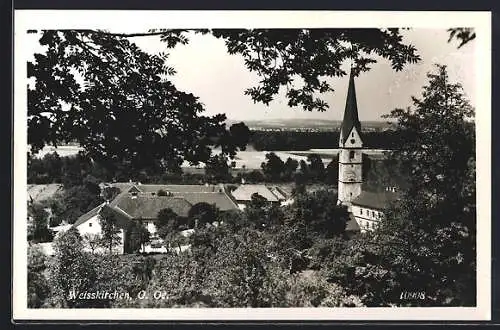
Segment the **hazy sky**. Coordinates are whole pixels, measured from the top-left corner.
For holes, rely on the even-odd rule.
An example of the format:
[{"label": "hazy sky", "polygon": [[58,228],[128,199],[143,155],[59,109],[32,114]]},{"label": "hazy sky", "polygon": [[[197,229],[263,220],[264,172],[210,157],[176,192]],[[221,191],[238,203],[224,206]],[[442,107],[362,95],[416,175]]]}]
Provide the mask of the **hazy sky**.
[{"label": "hazy sky", "polygon": [[[257,85],[258,76],[245,68],[243,58],[237,55],[228,55],[223,41],[208,35],[193,35],[188,45],[180,45],[171,51],[169,59],[172,66],[177,70],[177,74],[171,78],[179,89],[191,92],[200,97],[206,108],[207,113],[213,114],[223,112],[231,119],[241,120],[252,119],[307,118],[330,119],[341,119],[343,112],[347,90],[348,77],[330,79],[335,92],[322,95],[331,108],[325,112],[307,112],[299,108],[288,108],[285,97],[278,97],[268,106],[259,103],[254,104],[249,96],[244,95],[244,89]],[[426,73],[431,70],[434,63],[444,64],[448,66],[451,79],[462,83],[470,101],[474,102],[474,63],[473,59],[474,41],[457,50],[457,43],[447,43],[448,35],[445,30],[418,30],[403,31],[405,41],[415,45],[422,59],[420,63],[406,66],[402,72],[394,72],[386,60],[381,60],[373,66],[372,70],[361,74],[356,80],[356,87],[360,120],[379,120],[380,116],[395,108],[408,106],[412,95],[418,96],[427,80]],[[164,49],[158,38],[135,38],[136,43],[150,53]]]},{"label": "hazy sky", "polygon": [[[288,108],[286,99],[280,95],[268,106],[253,102],[250,97],[243,94],[246,88],[256,86],[259,77],[245,68],[243,59],[238,55],[227,54],[224,42],[209,35],[192,35],[188,45],[179,45],[168,51],[164,43],[160,42],[158,37],[140,37],[131,39],[147,52],[153,53],[170,51],[169,64],[176,69],[177,74],[170,78],[178,89],[198,95],[205,106],[207,114],[225,113],[228,118],[234,120],[300,118],[325,119],[342,119],[348,81],[348,77],[329,79],[335,91],[321,95],[331,107],[325,112],[306,112],[299,108]],[[448,35],[446,30],[414,29],[407,31],[403,31],[404,41],[413,44],[417,49],[422,59],[418,64],[407,65],[400,73],[392,70],[388,61],[381,59],[368,71],[356,78],[356,88],[360,120],[381,120],[380,116],[397,107],[408,107],[411,96],[420,96],[421,90],[427,80],[426,73],[432,70],[435,63],[448,65],[451,80],[462,83],[464,89],[472,104],[475,105],[474,74],[474,41],[457,50],[457,42],[447,43]],[[36,35],[32,35],[31,41],[35,49],[39,49]]]}]

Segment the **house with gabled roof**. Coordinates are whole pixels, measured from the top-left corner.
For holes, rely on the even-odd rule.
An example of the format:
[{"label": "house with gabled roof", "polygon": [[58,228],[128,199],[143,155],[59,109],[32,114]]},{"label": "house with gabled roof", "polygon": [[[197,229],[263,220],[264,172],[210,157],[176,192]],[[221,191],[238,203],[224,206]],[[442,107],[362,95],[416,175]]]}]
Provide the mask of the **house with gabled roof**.
[{"label": "house with gabled roof", "polygon": [[351,202],[351,213],[358,224],[361,232],[373,230],[379,226],[380,222],[384,219],[385,215],[384,212],[390,204],[398,200],[399,196],[398,192],[392,187],[388,187],[384,192],[376,192],[362,191],[362,193]]},{"label": "house with gabled roof", "polygon": [[[96,207],[78,218],[73,227],[77,229],[81,236],[84,237],[87,235],[96,236],[100,236],[102,232],[101,219],[103,212],[111,212],[115,217],[117,226],[119,231],[118,235],[121,243],[113,247],[113,252],[120,254],[125,253],[126,239],[127,235],[126,235],[132,219],[129,215],[116,209],[105,202]],[[96,251],[100,251],[102,249],[97,247]]]},{"label": "house with gabled roof", "polygon": [[156,228],[155,223],[159,212],[164,209],[170,209],[181,218],[187,218],[192,205],[203,202],[213,205],[223,212],[231,210],[238,209],[237,204],[228,194],[223,186],[187,185],[152,185],[146,184],[120,183],[115,186],[122,190],[113,200],[103,203],[80,217],[73,225],[82,235],[89,234],[101,234],[100,219],[103,211],[112,211],[118,221],[122,243],[116,250],[125,253],[127,234],[131,222],[136,221],[141,222],[148,230],[153,238],[156,234]]},{"label": "house with gabled roof", "polygon": [[274,186],[270,186],[262,184],[242,184],[235,189],[231,194],[234,199],[237,203],[239,208],[242,210],[250,203],[252,199],[252,195],[257,194],[264,198],[271,204],[280,205],[286,202],[289,198],[288,194],[278,187]]}]

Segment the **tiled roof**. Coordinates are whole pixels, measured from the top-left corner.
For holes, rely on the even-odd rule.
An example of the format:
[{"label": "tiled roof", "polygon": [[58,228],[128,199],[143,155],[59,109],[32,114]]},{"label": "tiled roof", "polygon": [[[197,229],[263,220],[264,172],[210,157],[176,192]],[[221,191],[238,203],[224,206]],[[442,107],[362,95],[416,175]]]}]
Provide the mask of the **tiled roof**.
[{"label": "tiled roof", "polygon": [[218,192],[220,189],[220,187],[216,185],[201,185],[163,184],[140,184],[124,182],[119,182],[113,183],[111,185],[119,188],[122,192],[130,189],[135,186],[139,191],[146,193],[156,193],[160,190],[169,191],[174,193],[176,192],[180,193],[187,192]]},{"label": "tiled roof", "polygon": [[148,196],[143,194],[139,194],[135,197],[128,195],[121,197],[115,207],[118,208],[127,214],[132,218],[137,219],[156,219],[159,211],[163,209],[169,208],[178,215],[186,217],[192,205],[186,199],[177,197],[157,196]]},{"label": "tiled roof", "polygon": [[257,184],[254,185],[250,184],[243,184],[233,191],[232,194],[235,199],[239,201],[250,201],[252,194],[257,193],[267,199],[268,201],[275,202],[279,201],[278,197],[266,186]]},{"label": "tiled roof", "polygon": [[128,214],[117,208],[114,208],[108,205],[104,205],[101,210],[100,213],[101,214],[104,212],[109,212],[113,215],[115,216],[116,223],[119,228],[126,229],[128,228],[132,219]]},{"label": "tiled roof", "polygon": [[73,226],[76,227],[92,218],[98,214],[103,206],[106,204],[104,202],[96,207],[79,217],[75,223],[74,222]]},{"label": "tiled roof", "polygon": [[118,227],[123,228],[123,229],[127,228],[130,222],[131,218],[130,216],[122,211],[116,209],[105,203],[103,203],[98,206],[78,218],[78,219],[73,225],[73,227],[77,227],[82,224],[89,220],[95,216],[104,212],[110,212],[114,215],[117,222]]},{"label": "tiled roof", "polygon": [[148,184],[144,184],[137,187],[144,192],[156,192],[160,189],[174,193],[196,193],[206,192],[204,193],[213,192],[220,192],[221,187],[214,185],[160,185]]},{"label": "tiled roof", "polygon": [[385,192],[373,192],[363,191],[359,196],[352,201],[352,205],[363,206],[369,208],[381,210],[385,209],[390,203],[398,199],[399,195],[398,193],[383,191]]},{"label": "tiled roof", "polygon": [[280,200],[285,200],[289,197],[288,196],[284,190],[279,187],[269,187],[269,188],[274,195]]},{"label": "tiled roof", "polygon": [[136,185],[128,183],[118,183],[117,187],[119,187],[122,191],[110,204],[112,207],[118,205],[123,198],[129,198],[130,194],[127,192],[134,186],[138,188],[142,193],[137,194],[138,197],[142,196],[152,198],[166,198],[166,196],[157,196],[157,193],[160,189],[172,193],[172,196],[167,196],[171,198],[183,198],[192,205],[197,203],[204,202],[211,204],[215,204],[222,211],[237,209],[239,208],[226,193],[222,186],[210,185],[166,185],[146,184]]},{"label": "tiled roof", "polygon": [[210,204],[213,204],[222,211],[227,211],[229,210],[238,209],[238,207],[230,198],[226,193],[222,192],[223,193],[218,192],[212,193],[198,193],[192,192],[194,193],[185,192],[187,193],[174,193],[174,196],[181,196],[193,205],[198,203],[203,202]]}]

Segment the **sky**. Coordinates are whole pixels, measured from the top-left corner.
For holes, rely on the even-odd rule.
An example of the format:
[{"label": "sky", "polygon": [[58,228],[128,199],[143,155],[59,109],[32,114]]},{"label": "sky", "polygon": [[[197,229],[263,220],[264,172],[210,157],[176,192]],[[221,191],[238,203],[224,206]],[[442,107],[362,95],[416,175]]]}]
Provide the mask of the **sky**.
[{"label": "sky", "polygon": [[[168,50],[158,36],[130,38],[147,53],[169,52],[168,64],[177,70],[176,76],[170,77],[178,89],[197,95],[205,107],[207,116],[224,112],[229,120],[243,120],[310,119],[342,120],[348,82],[348,76],[328,79],[335,91],[320,95],[330,105],[326,112],[307,112],[298,107],[292,108],[288,107],[286,98],[280,94],[268,106],[255,102],[248,96],[244,95],[244,89],[257,85],[259,78],[256,74],[248,71],[241,56],[227,54],[224,41],[209,35],[198,35],[192,34],[188,45],[178,45],[173,49]],[[372,69],[356,78],[356,89],[360,121],[385,120],[380,117],[396,108],[405,108],[411,105],[411,96],[421,96],[422,87],[427,83],[426,73],[434,70],[433,64],[443,64],[448,66],[451,81],[461,83],[468,98],[475,106],[475,94],[474,41],[457,50],[457,41],[448,43],[448,34],[445,29],[421,29],[403,30],[404,42],[414,45],[422,59],[418,64],[407,64],[401,72],[395,72],[388,61],[380,58],[378,62],[372,65]],[[33,44],[34,52],[41,49],[36,35],[30,35],[29,42]],[[350,65],[346,61],[345,70]]]},{"label": "sky", "polygon": [[[191,92],[199,97],[205,106],[207,114],[225,113],[230,120],[253,120],[295,118],[342,120],[348,82],[348,77],[329,79],[335,91],[321,95],[329,105],[327,112],[305,112],[300,107],[292,108],[288,107],[286,98],[282,96],[278,97],[267,106],[259,103],[255,104],[249,96],[244,95],[244,89],[258,85],[258,76],[245,68],[243,58],[237,55],[227,54],[224,42],[209,35],[193,35],[188,45],[179,45],[170,52],[169,63],[177,70],[177,74],[171,78],[179,89]],[[414,45],[422,59],[418,64],[407,65],[400,73],[392,70],[388,61],[381,59],[368,71],[356,78],[356,88],[360,120],[382,120],[381,115],[388,113],[393,109],[410,106],[411,96],[420,96],[422,88],[427,82],[426,74],[433,69],[433,64],[444,64],[448,66],[451,80],[462,84],[470,101],[474,104],[474,41],[457,50],[457,42],[448,43],[448,34],[445,30],[416,29],[403,32],[404,41]],[[156,52],[165,50],[158,38],[148,37],[134,40],[139,46],[148,52]]]}]

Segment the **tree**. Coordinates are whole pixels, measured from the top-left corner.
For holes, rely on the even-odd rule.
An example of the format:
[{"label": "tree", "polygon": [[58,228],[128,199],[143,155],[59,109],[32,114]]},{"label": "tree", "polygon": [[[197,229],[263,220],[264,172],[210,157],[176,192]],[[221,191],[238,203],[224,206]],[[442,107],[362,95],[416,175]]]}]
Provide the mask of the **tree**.
[{"label": "tree", "polygon": [[45,300],[50,295],[50,288],[47,282],[47,279],[44,273],[47,267],[47,261],[42,249],[38,246],[28,246],[28,274],[27,272],[28,280],[28,308],[41,308]]},{"label": "tree", "polygon": [[229,170],[228,161],[227,157],[221,154],[217,155],[211,157],[206,163],[205,168],[205,173],[207,177],[210,181],[220,182],[229,181],[231,177]]},{"label": "tree", "polygon": [[338,155],[335,155],[327,166],[325,170],[325,182],[328,184],[337,186],[336,185],[338,184],[339,166],[339,162]]},{"label": "tree", "polygon": [[[46,54],[35,54],[35,61],[28,63],[28,77],[35,77],[35,87],[28,90],[29,132],[29,144],[36,150],[46,145],[77,141],[92,158],[104,162],[128,159],[138,168],[152,166],[164,166],[177,169],[183,160],[195,162],[206,161],[210,156],[210,145],[222,143],[223,151],[232,154],[235,150],[224,124],[225,115],[201,116],[203,107],[193,95],[178,91],[167,78],[176,71],[165,63],[169,54],[149,55],[139,49],[128,37],[146,35],[159,35],[168,49],[188,42],[187,31],[177,30],[162,30],[129,35],[90,30],[68,30],[62,31],[46,30],[41,32],[40,44],[47,47]],[[313,97],[313,93],[333,90],[323,77],[342,76],[346,74],[340,67],[345,60],[353,59],[357,71],[366,71],[368,64],[376,61],[367,54],[377,54],[391,61],[394,69],[401,70],[404,64],[419,61],[414,48],[403,43],[399,30],[358,29],[274,30],[203,30],[198,33],[210,33],[225,40],[229,54],[242,54],[248,69],[256,72],[262,77],[261,86],[245,91],[255,101],[269,103],[282,86],[289,87],[288,97],[290,106],[302,105],[305,110],[326,110],[327,103]],[[300,89],[293,85],[294,74],[306,85]],[[102,109],[97,117],[92,109]]]},{"label": "tree", "polygon": [[309,193],[297,194],[292,208],[289,212],[289,218],[288,222],[292,224],[300,224],[304,226],[306,231],[309,231],[321,237],[331,237],[339,235],[344,235],[346,224],[349,218],[347,210],[344,206],[337,205],[337,197],[335,193],[326,189],[322,189]]},{"label": "tree", "polygon": [[130,225],[127,231],[128,239],[128,245],[127,250],[134,253],[139,251],[142,247],[143,253],[146,245],[150,240],[150,234],[147,228],[139,221],[131,221]]},{"label": "tree", "polygon": [[245,216],[238,210],[229,210],[224,212],[220,212],[218,217],[218,221],[221,225],[228,229],[229,232],[233,233],[237,232],[243,228],[246,227],[247,223]]},{"label": "tree", "polygon": [[219,241],[214,242],[217,246],[216,253],[207,266],[209,271],[205,280],[206,291],[214,307],[284,307],[286,303],[285,296],[287,292],[285,273],[269,262],[260,233],[253,231],[245,230],[241,234],[222,236]]},{"label": "tree", "polygon": [[108,201],[114,200],[116,196],[118,196],[119,195],[121,191],[118,187],[111,186],[109,187],[105,187],[102,192],[103,196],[104,199]]},{"label": "tree", "polygon": [[321,158],[318,154],[310,154],[306,157],[309,163],[309,171],[310,177],[312,180],[319,181],[323,181],[325,176],[325,169],[324,164]]},{"label": "tree", "polygon": [[370,160],[370,167],[365,176],[363,176],[363,190],[369,191],[382,192],[388,187],[395,187],[399,190],[404,191],[408,186],[407,173],[403,173],[398,161],[389,156],[388,158],[381,160]]},{"label": "tree", "polygon": [[[315,95],[333,91],[326,78],[347,75],[340,67],[347,61],[351,61],[357,74],[368,70],[378,56],[390,61],[392,68],[399,71],[407,64],[419,62],[420,58],[414,47],[403,42],[401,28],[383,29],[289,29],[189,30],[157,29],[142,33],[114,33],[100,30],[31,31],[27,33],[40,33],[40,44],[47,47],[45,54],[35,54],[35,61],[28,63],[28,77],[35,77],[35,87],[28,92],[28,142],[36,151],[45,145],[76,141],[85,148],[85,152],[106,163],[120,160],[131,160],[135,167],[154,166],[178,168],[182,161],[206,161],[210,156],[209,145],[222,142],[225,146],[233,132],[228,132],[222,123],[225,118],[222,114],[210,117],[200,115],[204,108],[195,96],[178,91],[168,79],[176,71],[166,63],[169,54],[149,55],[139,49],[129,38],[144,36],[157,36],[170,48],[189,42],[189,33],[209,33],[225,42],[228,53],[243,55],[247,68],[260,76],[259,85],[244,91],[256,102],[268,103],[285,87],[289,106],[300,106],[307,111],[328,109],[327,103]],[[463,40],[459,47],[475,38],[474,30],[465,28],[453,28],[448,30],[451,39]],[[232,155],[234,144],[228,143],[225,150]],[[91,109],[103,109],[97,117]],[[137,85],[142,85],[141,92],[136,89]]]},{"label": "tree", "polygon": [[160,189],[157,191],[157,195],[160,196],[169,196],[169,192],[166,191],[162,189]]},{"label": "tree", "polygon": [[449,37],[448,42],[450,42],[455,39],[459,40],[460,44],[456,48],[460,48],[476,38],[476,34],[473,28],[451,28],[447,30],[449,33]]},{"label": "tree", "polygon": [[206,224],[210,224],[214,222],[217,218],[218,209],[215,206],[205,202],[201,202],[193,205],[188,213],[188,218],[190,222],[194,223],[194,228],[203,228]]},{"label": "tree", "polygon": [[250,203],[245,207],[245,213],[244,213],[248,223],[253,225],[255,229],[263,230],[261,229],[272,228],[281,225],[283,222],[283,213],[280,208],[280,206],[271,204],[264,196],[254,193],[251,197]]},{"label": "tree", "polygon": [[166,208],[159,211],[155,225],[157,232],[158,236],[165,239],[170,233],[178,231],[179,227],[181,223],[179,218],[177,214],[170,208]]},{"label": "tree", "polygon": [[46,242],[52,239],[53,235],[48,226],[48,220],[49,214],[42,205],[38,204],[30,204],[28,207],[28,216],[30,219],[28,229],[28,239],[37,242]]},{"label": "tree", "polygon": [[285,168],[285,164],[275,153],[271,152],[266,154],[266,162],[263,162],[261,165],[262,170],[267,180],[275,182],[280,181],[284,172]]},{"label": "tree", "polygon": [[245,150],[250,138],[250,129],[243,122],[239,122],[239,123],[232,124],[229,129],[230,134],[231,142],[241,150]]},{"label": "tree", "polygon": [[356,73],[368,70],[370,65],[376,62],[375,55],[389,60],[393,69],[400,71],[406,63],[415,63],[420,60],[413,45],[404,45],[400,29],[288,29],[220,30],[204,31],[224,40],[229,53],[242,55],[249,70],[258,74],[261,79],[258,86],[250,88],[245,91],[254,101],[269,104],[280,91],[281,87],[286,87],[287,91],[286,95],[289,107],[300,106],[307,111],[319,110],[324,112],[328,107],[327,103],[315,95],[329,92],[333,90],[325,78],[343,76],[347,73],[340,68],[344,61],[352,60]]},{"label": "tree", "polygon": [[83,241],[90,249],[92,254],[93,253],[94,253],[97,248],[101,245],[102,239],[101,235],[99,234],[97,234],[87,233],[83,235]]},{"label": "tree", "polygon": [[245,177],[247,181],[253,183],[259,183],[264,182],[266,178],[262,172],[263,171],[257,170],[252,170],[243,176],[244,179]]},{"label": "tree", "polygon": [[121,230],[118,226],[117,218],[113,211],[108,208],[103,208],[99,215],[99,220],[101,227],[101,242],[102,246],[108,249],[109,254],[113,254],[113,248],[121,244],[122,243],[122,239],[119,234]]},{"label": "tree", "polygon": [[289,157],[288,157],[284,165],[284,170],[283,179],[286,181],[292,180],[294,177],[299,164],[298,161]]},{"label": "tree", "polygon": [[309,166],[306,161],[302,159],[299,163],[300,171],[300,180],[299,178],[300,183],[305,183],[309,181],[311,176]]},{"label": "tree", "polygon": [[[81,30],[68,30],[60,31],[48,30],[41,33],[40,44],[47,47],[45,54],[35,54],[35,60],[28,63],[28,76],[35,79],[34,87],[28,89],[28,141],[34,153],[48,143],[54,145],[76,141],[92,159],[108,165],[125,160],[129,161],[134,169],[157,167],[177,169],[184,159],[194,163],[208,160],[211,152],[209,146],[217,146],[228,139],[229,132],[224,125],[225,115],[206,116],[200,115],[204,106],[191,94],[178,91],[167,78],[176,71],[165,63],[168,54],[148,55],[127,39],[101,31]],[[224,152],[232,153],[230,146],[224,146]]]},{"label": "tree", "polygon": [[68,223],[72,224],[81,216],[104,202],[100,194],[100,190],[97,190],[98,186],[96,187],[94,183],[89,183],[84,185],[84,184],[68,187],[53,197],[51,204],[54,219],[54,223],[60,223],[64,221]]},{"label": "tree", "polygon": [[[405,111],[395,109],[390,116],[397,119],[400,129],[405,132],[402,148],[393,154],[393,158],[399,161],[404,172],[409,174],[409,186],[400,208],[391,215],[399,220],[387,222],[387,230],[392,230],[399,225],[409,226],[411,230],[403,235],[409,250],[413,245],[415,255],[411,256],[412,261],[429,272],[443,274],[438,278],[431,277],[426,285],[435,290],[433,294],[434,303],[441,303],[455,305],[475,305],[475,253],[476,231],[475,198],[467,198],[475,195],[475,180],[471,179],[471,175],[475,170],[475,127],[473,122],[474,112],[464,94],[460,84],[450,82],[445,66],[436,65],[436,73],[428,73],[429,83],[423,88],[422,99],[413,98],[413,107]],[[468,191],[468,195],[462,195],[464,190]],[[415,220],[415,214],[420,216]]]},{"label": "tree", "polygon": [[52,299],[54,304],[59,308],[92,307],[94,303],[99,303],[95,300],[78,299],[79,292],[92,291],[93,286],[96,282],[96,275],[94,266],[88,254],[84,252],[82,241],[77,229],[72,228],[57,237],[54,241],[54,254],[53,261],[50,266],[49,282],[52,289]]}]

